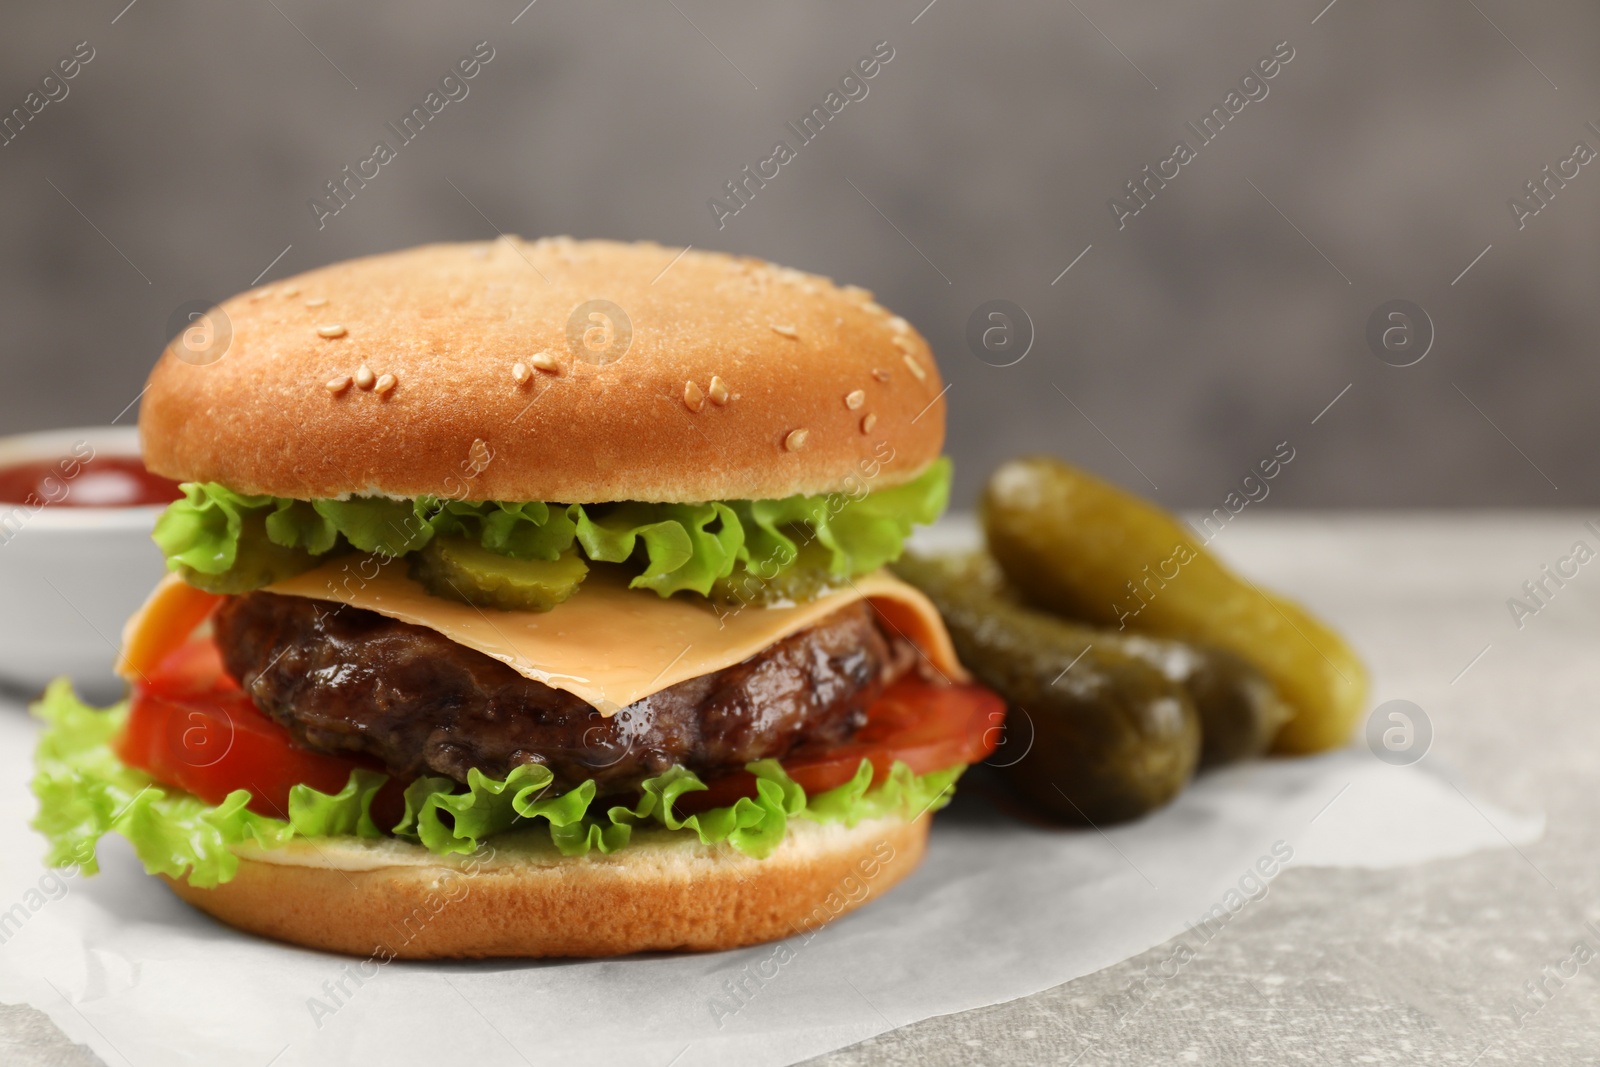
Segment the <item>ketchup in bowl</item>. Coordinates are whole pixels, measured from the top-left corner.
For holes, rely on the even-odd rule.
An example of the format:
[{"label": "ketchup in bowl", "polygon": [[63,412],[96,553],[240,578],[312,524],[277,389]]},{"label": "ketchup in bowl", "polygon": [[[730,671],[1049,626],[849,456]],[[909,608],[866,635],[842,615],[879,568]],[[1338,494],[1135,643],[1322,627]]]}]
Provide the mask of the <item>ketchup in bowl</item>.
[{"label": "ketchup in bowl", "polygon": [[74,448],[74,455],[55,460],[36,460],[0,467],[0,503],[42,507],[129,507],[167,504],[182,496],[177,482],[148,472],[138,457],[119,455],[96,456],[86,443]]}]

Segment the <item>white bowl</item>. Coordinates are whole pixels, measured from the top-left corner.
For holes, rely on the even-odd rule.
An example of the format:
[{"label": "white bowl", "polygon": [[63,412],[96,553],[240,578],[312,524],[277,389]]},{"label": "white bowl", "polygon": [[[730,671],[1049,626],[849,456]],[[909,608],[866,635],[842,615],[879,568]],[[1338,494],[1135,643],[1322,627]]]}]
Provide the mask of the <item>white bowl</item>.
[{"label": "white bowl", "polygon": [[[81,694],[103,700],[119,694],[122,688],[112,672],[124,621],[141,604],[165,570],[163,556],[149,536],[164,505],[117,507],[26,506],[0,502],[0,685],[34,696],[52,677],[71,675]],[[139,456],[137,432],[133,427],[90,427],[0,437],[0,468],[28,461],[53,460],[81,453],[86,443],[96,456]]]}]

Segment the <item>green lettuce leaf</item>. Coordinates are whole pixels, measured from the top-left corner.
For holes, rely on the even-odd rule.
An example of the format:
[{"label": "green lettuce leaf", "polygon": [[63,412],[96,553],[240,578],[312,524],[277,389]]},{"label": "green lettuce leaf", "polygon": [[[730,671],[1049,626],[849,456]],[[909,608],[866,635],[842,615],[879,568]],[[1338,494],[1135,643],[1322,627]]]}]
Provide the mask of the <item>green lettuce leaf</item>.
[{"label": "green lettuce leaf", "polygon": [[[32,825],[48,839],[47,865],[97,872],[97,841],[110,832],[129,839],[146,870],[207,887],[231,880],[239,866],[233,847],[250,841],[270,849],[296,838],[382,837],[369,809],[386,775],[357,768],[341,791],[329,795],[302,784],[291,789],[287,821],[259,815],[246,808],[252,794],[239,788],[215,806],[120,762],[109,745],[128,712],[125,703],[101,711],[81,703],[65,678],[56,680],[31,710],[45,725],[36,751],[33,789],[40,806]],[[726,845],[754,858],[765,858],[783,841],[794,818],[853,826],[866,819],[896,815],[907,819],[947,804],[964,766],[918,776],[898,762],[884,781],[873,787],[871,764],[864,760],[852,782],[810,798],[772,759],[747,765],[757,779],[757,797],[686,816],[675,809],[683,794],[708,788],[696,775],[678,766],[645,781],[635,804],[596,808],[593,780],[563,794],[550,794],[553,775],[543,766],[523,765],[501,780],[471,770],[466,786],[447,778],[423,777],[406,787],[404,817],[391,832],[441,855],[473,853],[487,839],[514,828],[545,826],[555,847],[565,855],[608,854],[628,846],[638,828],[695,835],[704,845]]]},{"label": "green lettuce leaf", "polygon": [[110,749],[110,741],[126,714],[125,703],[104,711],[83,705],[64,678],[53,682],[31,710],[46,724],[35,755],[36,773],[31,785],[41,807],[33,824],[50,842],[45,862],[51,866],[76,866],[89,875],[98,871],[96,844],[106,833],[118,833],[130,841],[147,872],[187,878],[193,886],[210,887],[233,878],[238,862],[231,847],[251,840],[266,848],[280,846],[296,835],[323,836],[333,833],[378,836],[367,809],[384,776],[358,769],[342,792],[329,796],[302,784],[291,791],[288,822],[248,811],[249,791],[233,790],[220,805],[211,805],[186,792],[161,785],[145,773],[122,763]]},{"label": "green lettuce leaf", "polygon": [[421,503],[433,516],[430,523],[435,534],[461,536],[480,542],[483,547],[517,559],[532,560],[555,560],[574,543],[575,523],[566,511],[543,502],[516,503],[445,501],[428,498]]},{"label": "green lettuce leaf", "polygon": [[633,807],[616,806],[606,809],[605,818],[625,842],[631,826],[654,825],[673,831],[691,830],[706,845],[727,844],[742,853],[759,859],[768,856],[785,838],[789,819],[805,811],[806,793],[784,773],[776,759],[750,762],[746,769],[756,776],[757,798],[740,798],[735,804],[681,817],[673,810],[678,799],[685,793],[708,788],[694,773],[677,767],[642,784],[640,801]]},{"label": "green lettuce leaf", "polygon": [[300,548],[313,555],[322,555],[332,550],[338,542],[339,530],[335,523],[324,515],[310,502],[278,498],[272,501],[272,510],[265,516],[264,527],[270,542],[281,547]]},{"label": "green lettuce leaf", "polygon": [[355,768],[343,789],[334,794],[322,793],[303,783],[295,785],[290,791],[288,808],[289,822],[296,834],[306,837],[355,836],[369,838],[382,837],[383,832],[372,819],[370,809],[374,797],[387,780],[387,775],[367,769]]},{"label": "green lettuce leaf", "polygon": [[885,781],[872,787],[873,770],[869,762],[864,761],[851,781],[809,799],[803,816],[822,822],[841,822],[851,827],[864,820],[896,815],[909,819],[928,811],[937,811],[947,805],[953,797],[955,783],[966,767],[958,766],[920,776],[914,775],[906,764],[896,761]]},{"label": "green lettuce leaf", "polygon": [[437,535],[464,536],[512,558],[554,560],[576,542],[589,560],[622,563],[640,568],[630,585],[668,596],[686,589],[705,596],[716,582],[744,566],[768,580],[795,561],[802,545],[815,541],[826,549],[831,574],[848,578],[897,559],[913,525],[933,522],[948,504],[951,466],[943,457],[909,483],[879,491],[691,504],[628,502],[599,505],[454,501],[428,497],[405,500],[371,497],[308,501],[237,493],[217,483],[189,483],[158,520],[153,536],[172,570],[180,570],[203,586],[226,592],[243,591],[285,576],[342,546],[395,557],[419,550]]},{"label": "green lettuce leaf", "polygon": [[732,505],[746,529],[746,562],[773,561],[784,567],[798,555],[800,544],[794,539],[808,528],[830,554],[830,573],[839,578],[867,572],[899,558],[912,526],[934,522],[949,504],[951,461],[943,456],[915,479],[902,485],[856,496],[840,493],[818,496],[794,496],[778,500],[736,501]]},{"label": "green lettuce leaf", "polygon": [[234,566],[246,514],[274,509],[274,497],[238,494],[212,483],[188,483],[180,487],[185,496],[167,507],[156,523],[152,536],[167,558],[169,570],[181,565],[205,574],[221,574]]},{"label": "green lettuce leaf", "polygon": [[310,504],[350,545],[360,551],[390,556],[399,556],[424,547],[434,534],[426,502],[375,497],[354,497],[343,500],[316,500]]},{"label": "green lettuce leaf", "polygon": [[396,835],[419,842],[436,854],[475,852],[483,839],[508,829],[520,820],[544,819],[555,832],[581,822],[595,794],[595,783],[591,780],[563,795],[546,796],[555,776],[546,768],[535,764],[518,766],[502,781],[470,768],[465,792],[452,778],[424,777],[413,781],[405,791],[406,810],[401,822],[394,829]]},{"label": "green lettuce leaf", "polygon": [[591,518],[583,505],[571,505],[568,509],[576,521],[578,541],[590,559],[613,562],[627,562],[641,543],[648,562],[645,571],[630,582],[630,587],[651,589],[664,596],[684,589],[706,594],[715,580],[729,576],[743,548],[744,531],[734,510],[722,502],[695,505],[630,503],[596,506],[597,517]]}]

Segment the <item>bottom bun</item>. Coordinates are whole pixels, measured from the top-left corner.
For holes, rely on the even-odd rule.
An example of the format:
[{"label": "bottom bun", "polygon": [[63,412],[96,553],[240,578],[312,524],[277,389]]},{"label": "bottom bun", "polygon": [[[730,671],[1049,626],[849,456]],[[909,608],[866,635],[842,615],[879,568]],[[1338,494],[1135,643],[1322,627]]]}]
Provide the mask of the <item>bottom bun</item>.
[{"label": "bottom bun", "polygon": [[304,946],[383,960],[475,957],[602,957],[656,950],[721,950],[807,933],[885,892],[914,870],[925,852],[930,814],[910,822],[896,817],[865,821],[852,828],[794,820],[783,843],[767,859],[755,860],[725,846],[706,846],[685,833],[643,832],[616,854],[563,857],[535,832],[498,836],[473,855],[441,857],[407,842],[392,840],[297,841],[273,850],[241,846],[237,876],[216,888],[197,888],[181,880],[163,879],[186,901],[234,928]]}]

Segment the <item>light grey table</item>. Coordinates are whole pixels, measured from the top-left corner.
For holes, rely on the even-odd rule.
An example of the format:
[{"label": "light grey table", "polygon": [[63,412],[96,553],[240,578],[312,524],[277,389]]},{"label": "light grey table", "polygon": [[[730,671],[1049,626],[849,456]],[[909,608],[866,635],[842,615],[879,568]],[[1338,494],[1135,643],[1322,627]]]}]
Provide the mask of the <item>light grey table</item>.
[{"label": "light grey table", "polygon": [[[1597,557],[1535,606],[1522,589],[1583,542],[1600,554],[1600,515],[1467,513],[1387,516],[1257,515],[1245,513],[1214,545],[1256,577],[1306,599],[1353,635],[1375,671],[1375,702],[1404,697],[1424,708],[1435,735],[1426,759],[1445,761],[1481,795],[1512,811],[1546,813],[1548,831],[1539,843],[1389,870],[1290,869],[1274,882],[1270,895],[1231,924],[1136,1014],[1122,1020],[1113,1005],[1173,948],[1162,945],[1116,966],[1023,999],[917,1023],[812,1061],[828,1067],[880,1064],[1336,1063],[1573,1064],[1600,1062],[1600,956],[1563,981],[1559,973],[1580,940],[1599,952],[1600,874],[1600,565]],[[0,1006],[0,1063],[32,1067],[100,1063],[32,1008]],[[1515,596],[1538,609],[1518,622],[1507,602]]]}]

